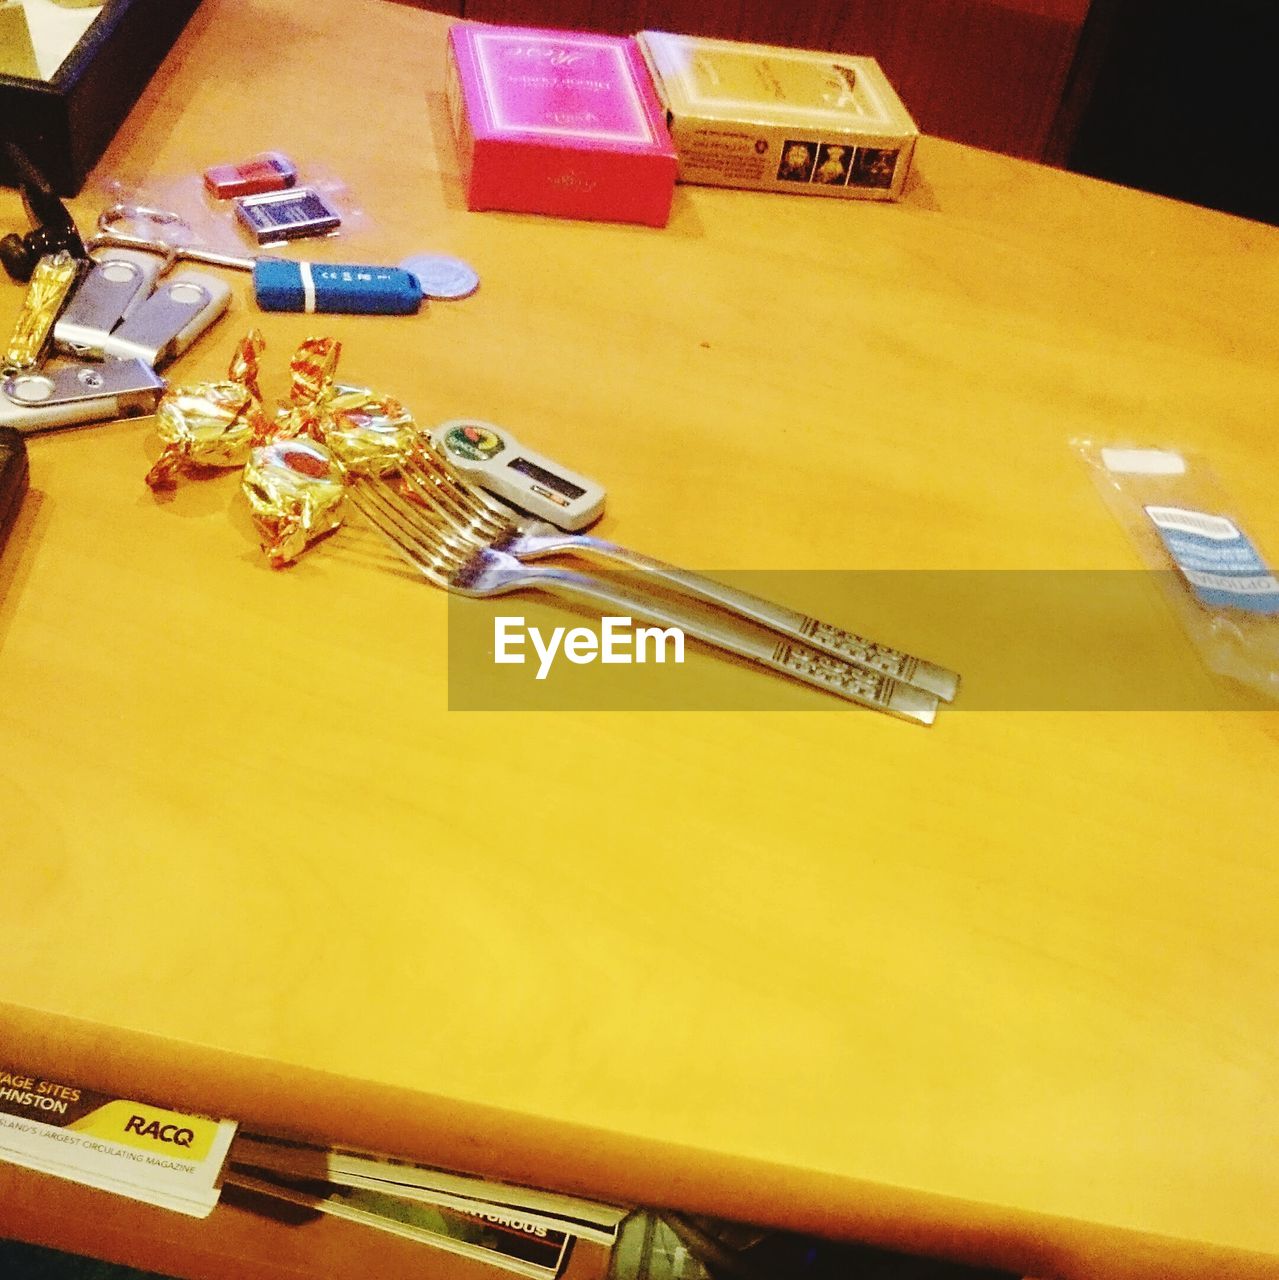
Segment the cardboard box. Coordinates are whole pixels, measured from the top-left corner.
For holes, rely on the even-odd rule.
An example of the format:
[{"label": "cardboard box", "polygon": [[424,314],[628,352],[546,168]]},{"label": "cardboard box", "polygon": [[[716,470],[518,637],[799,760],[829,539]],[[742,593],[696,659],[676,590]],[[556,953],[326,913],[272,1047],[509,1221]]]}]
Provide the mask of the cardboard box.
[{"label": "cardboard box", "polygon": [[678,175],[681,182],[850,198],[893,200],[903,191],[919,130],[873,58],[775,47],[645,30],[637,42],[651,70],[679,157]]},{"label": "cardboard box", "polygon": [[[82,37],[47,80],[0,74],[0,139],[17,143],[61,194],[69,196],[77,192],[197,6],[200,0],[107,0]],[[17,182],[0,153],[0,186]]]},{"label": "cardboard box", "polygon": [[462,22],[449,29],[447,91],[462,167],[469,209],[504,210],[664,226],[669,218],[677,162],[663,114],[637,46],[631,38],[535,28],[517,28]]}]

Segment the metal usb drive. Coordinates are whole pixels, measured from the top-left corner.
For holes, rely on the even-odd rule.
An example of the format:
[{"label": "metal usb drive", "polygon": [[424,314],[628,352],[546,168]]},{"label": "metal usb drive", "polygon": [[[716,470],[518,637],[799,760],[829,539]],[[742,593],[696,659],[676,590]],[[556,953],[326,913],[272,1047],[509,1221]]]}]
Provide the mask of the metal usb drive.
[{"label": "metal usb drive", "polygon": [[105,357],[117,359],[139,358],[156,367],[180,355],[225,311],[230,301],[231,289],[225,282],[207,273],[185,272],[164,282],[103,343]]},{"label": "metal usb drive", "polygon": [[46,373],[19,373],[0,380],[0,426],[9,426],[25,433],[76,424],[152,413],[166,385],[147,362],[132,358],[92,365],[71,365]]},{"label": "metal usb drive", "polygon": [[108,338],[117,325],[146,299],[162,268],[162,260],[152,254],[122,249],[110,249],[102,254],[79,285],[54,327],[54,342],[60,351],[82,358],[101,358]]}]

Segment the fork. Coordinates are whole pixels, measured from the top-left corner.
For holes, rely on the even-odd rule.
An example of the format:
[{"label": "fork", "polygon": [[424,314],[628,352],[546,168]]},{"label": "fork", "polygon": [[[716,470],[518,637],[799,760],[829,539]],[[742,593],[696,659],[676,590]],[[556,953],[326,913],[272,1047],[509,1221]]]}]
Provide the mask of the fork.
[{"label": "fork", "polygon": [[952,702],[961,678],[953,671],[761,598],[592,535],[567,533],[546,522],[530,519],[515,520],[510,510],[469,484],[430,443],[412,450],[401,466],[401,477],[418,496],[442,506],[476,544],[492,547],[526,562],[566,553],[633,568],[682,593],[739,616],[811,649],[926,691],[944,702]]},{"label": "fork", "polygon": [[881,672],[866,670],[782,638],[774,639],[754,634],[740,622],[722,615],[714,620],[588,575],[555,566],[526,565],[503,548],[474,541],[437,507],[408,501],[389,481],[355,476],[347,489],[354,506],[408,564],[434,585],[464,597],[495,597],[530,588],[612,611],[620,610],[645,622],[679,630],[686,635],[864,707],[923,724],[933,723],[939,701],[933,694],[898,681]]}]

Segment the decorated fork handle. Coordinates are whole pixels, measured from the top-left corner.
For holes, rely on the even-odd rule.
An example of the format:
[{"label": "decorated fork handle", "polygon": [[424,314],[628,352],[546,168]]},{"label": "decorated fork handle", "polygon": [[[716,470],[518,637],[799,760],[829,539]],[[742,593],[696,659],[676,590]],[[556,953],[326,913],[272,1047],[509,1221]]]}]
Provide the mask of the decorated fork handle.
[{"label": "decorated fork handle", "polygon": [[931,694],[949,703],[956,695],[961,677],[953,671],[761,598],[591,535],[542,533],[543,526],[535,533],[524,533],[510,549],[522,558],[554,554],[565,551],[634,568],[684,593],[741,616],[794,641],[806,649],[851,664]]},{"label": "decorated fork handle", "polygon": [[676,628],[688,636],[856,704],[927,725],[935,719],[938,701],[932,693],[902,682],[881,671],[870,670],[791,640],[757,634],[723,614],[713,617],[700,615],[617,584],[555,566],[525,565],[506,577],[506,590],[527,586],[584,603],[620,611],[647,623]]}]

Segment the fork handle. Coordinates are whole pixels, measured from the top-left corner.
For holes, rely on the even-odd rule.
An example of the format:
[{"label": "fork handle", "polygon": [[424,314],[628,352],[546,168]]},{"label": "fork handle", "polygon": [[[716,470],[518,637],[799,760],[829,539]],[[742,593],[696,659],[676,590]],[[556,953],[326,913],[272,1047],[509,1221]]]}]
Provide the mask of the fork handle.
[{"label": "fork handle", "polygon": [[759,636],[725,618],[713,620],[609,582],[558,567],[524,565],[518,582],[584,603],[620,610],[646,623],[675,628],[696,639],[861,706],[920,723],[932,724],[939,702],[931,692],[898,681],[884,672],[868,670],[837,656],[817,651],[804,644]]},{"label": "fork handle", "polygon": [[749,619],[784,636],[800,642],[804,647],[870,670],[928,692],[947,702],[954,700],[960,679],[955,672],[788,608],[591,535],[570,535],[562,540],[561,549],[637,569],[689,595]]}]

